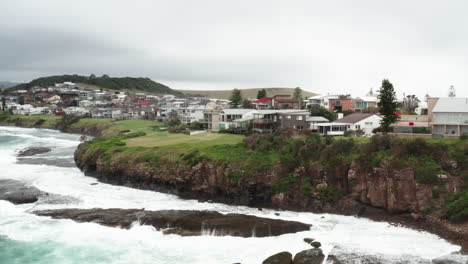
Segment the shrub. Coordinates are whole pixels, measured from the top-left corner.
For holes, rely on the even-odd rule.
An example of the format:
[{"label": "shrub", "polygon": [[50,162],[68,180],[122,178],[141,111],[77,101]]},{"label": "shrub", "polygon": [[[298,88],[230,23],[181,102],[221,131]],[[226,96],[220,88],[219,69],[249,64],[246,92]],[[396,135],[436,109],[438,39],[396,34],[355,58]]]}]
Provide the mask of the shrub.
[{"label": "shrub", "polygon": [[432,161],[421,163],[415,168],[415,178],[417,183],[422,184],[434,184],[438,182],[438,176],[437,176],[440,172],[441,169],[439,165]]},{"label": "shrub", "polygon": [[468,189],[466,189],[461,192],[451,195],[446,201],[445,206],[444,204],[445,217],[453,221],[463,220],[468,219]]},{"label": "shrub", "polygon": [[335,202],[344,196],[344,192],[341,190],[335,187],[331,186],[320,186],[322,187],[318,187],[316,190],[318,193],[318,197],[321,201],[332,203],[330,202]]},{"label": "shrub", "polygon": [[122,135],[121,138],[124,139],[134,138],[137,137],[146,136],[146,133],[142,131],[137,131],[139,132],[133,132],[126,134]]}]

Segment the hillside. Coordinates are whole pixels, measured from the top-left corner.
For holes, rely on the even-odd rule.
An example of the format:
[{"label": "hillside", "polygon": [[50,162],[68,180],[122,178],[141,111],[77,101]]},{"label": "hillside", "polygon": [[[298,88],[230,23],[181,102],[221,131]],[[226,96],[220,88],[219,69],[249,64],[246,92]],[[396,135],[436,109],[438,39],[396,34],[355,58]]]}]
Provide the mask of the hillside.
[{"label": "hillside", "polygon": [[0,89],[5,88],[7,88],[15,86],[21,83],[6,81],[0,81]]},{"label": "hillside", "polygon": [[20,84],[10,89],[28,89],[35,86],[47,87],[56,83],[61,83],[66,81],[88,85],[105,89],[116,90],[132,90],[152,93],[181,95],[181,93],[172,89],[165,85],[155,82],[148,78],[118,77],[110,77],[106,76],[98,77],[92,77],[76,75],[62,75],[58,76],[51,76],[38,78],[28,83]]},{"label": "hillside", "polygon": [[[267,93],[267,96],[282,95],[293,95],[294,88],[250,88],[246,89],[241,89],[243,98],[256,98],[258,91],[262,89],[265,89]],[[229,99],[232,92],[232,90],[176,90],[183,93],[187,95],[197,96],[204,96],[213,98],[224,99]],[[302,90],[303,97],[308,97],[313,96],[318,94]]]}]

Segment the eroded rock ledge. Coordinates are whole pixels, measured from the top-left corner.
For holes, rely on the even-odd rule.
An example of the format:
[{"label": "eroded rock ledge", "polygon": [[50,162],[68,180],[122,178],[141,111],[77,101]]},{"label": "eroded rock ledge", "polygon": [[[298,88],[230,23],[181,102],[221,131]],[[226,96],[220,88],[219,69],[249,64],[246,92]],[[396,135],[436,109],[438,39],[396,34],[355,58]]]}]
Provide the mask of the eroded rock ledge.
[{"label": "eroded rock ledge", "polygon": [[260,237],[275,236],[309,230],[311,225],[293,221],[288,221],[272,219],[240,214],[228,214],[224,215],[214,211],[171,210],[150,211],[139,209],[106,209],[94,208],[92,209],[66,209],[35,211],[34,214],[42,216],[49,216],[56,219],[71,219],[78,222],[91,222],[113,227],[129,228],[137,221],[142,224],[152,226],[159,230],[164,229],[164,234],[176,234],[186,236],[200,235],[204,234],[237,236],[244,237]]}]

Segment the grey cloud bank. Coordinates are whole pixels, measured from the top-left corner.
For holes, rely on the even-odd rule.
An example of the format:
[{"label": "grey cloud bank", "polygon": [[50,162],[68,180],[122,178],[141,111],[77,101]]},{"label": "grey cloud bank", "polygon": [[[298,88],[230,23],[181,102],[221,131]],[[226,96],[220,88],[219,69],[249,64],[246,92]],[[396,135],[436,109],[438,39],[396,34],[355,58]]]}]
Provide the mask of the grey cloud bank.
[{"label": "grey cloud bank", "polygon": [[468,18],[464,13],[468,8],[467,1],[373,1],[369,0],[347,1],[222,1],[218,0],[184,1],[59,1],[8,0],[0,2],[0,80],[29,80],[45,75],[70,73],[87,74],[94,73],[121,76],[145,76],[168,84],[177,89],[228,89],[236,87],[300,87],[317,93],[340,92],[362,95],[371,87],[377,88],[383,78],[390,78],[399,93],[414,93],[421,97],[427,93],[434,96],[445,96],[450,85],[455,85],[458,96],[468,96]]}]

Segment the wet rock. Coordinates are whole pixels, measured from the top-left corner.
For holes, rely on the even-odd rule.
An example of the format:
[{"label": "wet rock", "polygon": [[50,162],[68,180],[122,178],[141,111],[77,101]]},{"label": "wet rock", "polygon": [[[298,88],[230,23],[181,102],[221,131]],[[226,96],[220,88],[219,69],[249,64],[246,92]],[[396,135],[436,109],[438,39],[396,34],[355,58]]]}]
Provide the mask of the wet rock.
[{"label": "wet rock", "polygon": [[6,200],[12,203],[17,204],[33,203],[38,201],[39,197],[45,195],[45,193],[34,187],[25,185],[25,184],[19,181],[13,180],[0,180],[0,200]]},{"label": "wet rock", "polygon": [[468,255],[454,254],[450,254],[452,255],[443,256],[432,260],[432,264],[468,264]]},{"label": "wet rock", "polygon": [[329,254],[326,261],[327,264],[354,264],[358,263],[363,264],[431,264],[431,261],[429,260],[411,256],[402,256],[398,257],[378,255],[374,255],[363,252],[357,252],[354,250],[349,249],[344,249],[339,247],[335,247]]},{"label": "wet rock", "polygon": [[324,260],[325,257],[321,249],[315,248],[313,249],[305,250],[300,252],[295,255],[294,259],[293,264],[322,264]]},{"label": "wet rock", "polygon": [[278,253],[269,257],[262,262],[262,264],[292,264],[292,254],[288,252],[282,252]]},{"label": "wet rock", "polygon": [[304,238],[303,241],[307,243],[308,244],[309,244],[315,240],[316,239],[310,238]]},{"label": "wet rock", "polygon": [[253,216],[238,214],[228,214],[224,215],[217,212],[211,211],[171,210],[151,211],[147,211],[139,209],[103,209],[96,208],[92,209],[66,209],[35,211],[35,214],[43,216],[50,216],[57,219],[70,219],[80,222],[93,222],[103,225],[115,227],[130,228],[135,221],[139,221],[141,224],[150,225],[158,229],[162,229],[173,228],[164,231],[165,234],[194,235],[200,235],[204,234],[224,236],[232,236],[249,237],[253,236],[260,237],[275,236],[309,230],[311,225],[298,222],[264,218]]},{"label": "wet rock", "polygon": [[32,156],[35,155],[46,153],[51,151],[51,149],[47,147],[31,147],[26,149],[25,149],[21,151],[18,153],[18,157]]},{"label": "wet rock", "polygon": [[0,180],[0,200],[6,200],[12,203],[17,204],[36,203],[34,202],[45,204],[67,204],[72,203],[80,201],[73,197],[60,195],[56,194],[50,194],[42,191],[32,186],[28,186],[28,185],[20,181],[8,179]]},{"label": "wet rock", "polygon": [[89,185],[98,185],[98,183],[92,183]]},{"label": "wet rock", "polygon": [[317,248],[321,247],[321,243],[318,241],[314,241],[310,243],[311,246],[315,248]]}]

